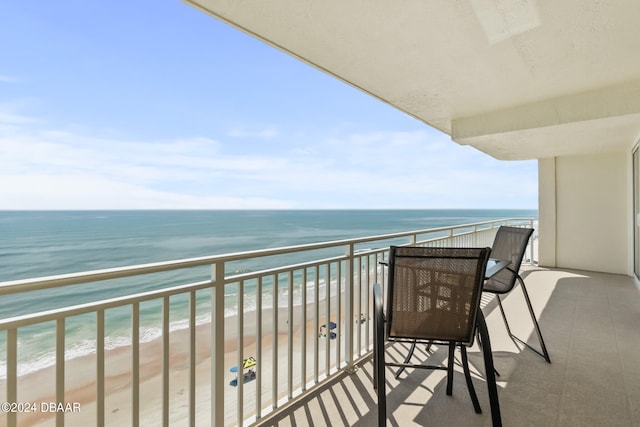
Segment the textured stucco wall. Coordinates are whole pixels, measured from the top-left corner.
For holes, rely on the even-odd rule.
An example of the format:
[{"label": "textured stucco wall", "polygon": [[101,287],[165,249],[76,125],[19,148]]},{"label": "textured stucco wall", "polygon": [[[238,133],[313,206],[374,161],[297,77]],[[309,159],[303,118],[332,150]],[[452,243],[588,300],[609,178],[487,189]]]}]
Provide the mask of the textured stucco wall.
[{"label": "textured stucco wall", "polygon": [[629,263],[632,239],[629,235],[630,206],[629,154],[623,151],[618,151],[592,155],[559,157],[552,159],[543,159],[539,161],[540,235],[540,265],[553,266],[623,274],[630,274]]}]

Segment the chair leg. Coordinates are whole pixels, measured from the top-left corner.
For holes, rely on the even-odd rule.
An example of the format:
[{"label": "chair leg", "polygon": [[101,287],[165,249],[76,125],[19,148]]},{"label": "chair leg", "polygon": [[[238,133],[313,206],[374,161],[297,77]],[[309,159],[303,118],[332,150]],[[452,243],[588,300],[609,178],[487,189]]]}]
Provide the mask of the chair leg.
[{"label": "chair leg", "polygon": [[382,427],[386,426],[386,393],[385,374],[384,351],[384,345],[379,345],[376,351],[378,353],[376,371],[376,388],[378,400],[378,426]]},{"label": "chair leg", "polygon": [[[476,331],[477,335],[477,339],[478,345],[481,351],[483,350],[482,347],[482,340],[481,340],[479,331],[480,330]],[[497,377],[500,377],[500,374],[494,366],[494,372]],[[507,328],[508,330],[508,326],[507,324]]]},{"label": "chair leg", "polygon": [[523,293],[525,297],[532,320],[533,321],[538,339],[541,346],[542,352],[539,351],[524,343],[528,347],[541,356],[548,362],[546,363],[551,363],[549,355],[541,333],[541,331],[532,306],[526,287],[522,278],[518,274],[518,279],[520,282]]},{"label": "chair leg", "polygon": [[377,283],[374,287],[374,378],[374,387],[377,391],[378,403],[378,426],[382,427],[386,426],[386,395],[385,372],[385,329],[382,307],[382,300],[380,287]]},{"label": "chair leg", "polygon": [[425,350],[426,352],[430,354],[431,352],[432,345],[433,343],[431,341],[426,345]]},{"label": "chair leg", "polygon": [[[409,351],[409,352],[405,358],[403,364],[408,364],[415,350],[416,346],[416,341],[413,341],[413,342]],[[399,377],[406,368],[405,366],[399,368],[395,375],[395,379],[398,379]]]},{"label": "chair leg", "polygon": [[545,359],[547,363],[551,363],[549,355],[538,323],[524,282],[518,274],[517,279],[519,280],[525,299],[539,342],[541,347],[541,351],[533,347],[518,337],[514,335],[510,329],[503,306],[502,305],[500,296],[497,293],[496,295],[501,313],[508,333],[511,338],[517,341]]},{"label": "chair leg", "polygon": [[374,331],[373,338],[373,386],[374,390],[377,390],[378,386],[377,382],[378,368],[378,362],[379,364],[378,355],[378,350],[377,331]]},{"label": "chair leg", "polygon": [[473,385],[468,363],[468,360],[466,348],[464,345],[460,345],[461,353],[463,368],[468,390],[476,413],[481,415],[482,411],[478,399],[478,398]]},{"label": "chair leg", "polygon": [[448,350],[447,373],[447,386],[446,393],[448,396],[452,396],[453,377],[454,359],[455,343],[449,343]]},{"label": "chair leg", "polygon": [[497,388],[495,377],[495,372],[493,362],[491,346],[487,328],[483,313],[480,310],[477,317],[477,324],[482,344],[482,349],[485,368],[485,373],[488,391],[491,410],[491,414],[493,427],[501,427],[502,425]]}]

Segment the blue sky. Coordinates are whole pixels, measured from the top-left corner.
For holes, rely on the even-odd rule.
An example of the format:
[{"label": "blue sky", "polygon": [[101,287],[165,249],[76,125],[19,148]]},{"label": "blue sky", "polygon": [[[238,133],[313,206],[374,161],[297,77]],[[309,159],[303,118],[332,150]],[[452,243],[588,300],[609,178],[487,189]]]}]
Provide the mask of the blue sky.
[{"label": "blue sky", "polygon": [[176,209],[449,208],[537,208],[537,162],[501,162],[473,149],[455,144],[448,136],[176,0],[132,1],[3,1],[0,6],[0,209]]}]

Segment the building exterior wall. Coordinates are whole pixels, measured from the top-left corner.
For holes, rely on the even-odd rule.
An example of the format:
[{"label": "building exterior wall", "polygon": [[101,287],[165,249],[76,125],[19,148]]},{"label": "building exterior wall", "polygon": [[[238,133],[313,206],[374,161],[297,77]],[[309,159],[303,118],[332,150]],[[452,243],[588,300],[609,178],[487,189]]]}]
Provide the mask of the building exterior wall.
[{"label": "building exterior wall", "polygon": [[556,207],[555,178],[556,158],[538,159],[538,174],[539,188],[538,195],[539,199],[538,204],[538,213],[539,217],[538,230],[539,238],[538,259],[539,265],[549,267],[556,267]]},{"label": "building exterior wall", "polygon": [[539,160],[539,200],[540,230],[539,263],[543,266],[580,269],[612,273],[631,274],[630,263],[633,239],[629,232],[631,206],[629,197],[631,183],[629,179],[630,153],[618,151],[591,155],[569,156]]}]

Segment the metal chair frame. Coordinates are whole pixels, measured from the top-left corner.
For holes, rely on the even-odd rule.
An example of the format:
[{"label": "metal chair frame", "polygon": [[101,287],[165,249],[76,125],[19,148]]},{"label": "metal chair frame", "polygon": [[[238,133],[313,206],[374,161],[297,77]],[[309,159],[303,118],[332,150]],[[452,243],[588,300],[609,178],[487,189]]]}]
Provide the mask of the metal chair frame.
[{"label": "metal chair frame", "polygon": [[[534,230],[530,228],[524,228],[501,226],[498,230],[494,241],[493,256],[498,257],[503,256],[500,252],[505,248],[495,248],[501,245],[505,235],[510,234],[514,235],[520,239],[515,248],[509,248],[512,264],[504,271],[509,271],[512,275],[510,279],[509,285],[501,287],[492,287],[492,279],[487,280],[484,287],[483,292],[491,293],[496,295],[499,308],[508,333],[511,339],[525,346],[540,356],[544,358],[547,363],[551,363],[550,357],[541,332],[539,324],[536,318],[528,292],[523,279],[519,273],[520,266],[525,253],[528,242]],[[500,295],[509,293],[515,286],[516,282],[519,282],[529,311],[540,346],[541,350],[536,349],[520,338],[513,334],[507,320],[506,314],[501,301]]]},{"label": "metal chair frame", "polygon": [[[486,323],[482,312],[479,306],[484,273],[490,250],[489,248],[476,249],[468,248],[431,248],[421,247],[426,256],[437,257],[439,253],[444,257],[455,258],[451,255],[447,255],[451,251],[464,250],[475,251],[480,266],[476,274],[474,286],[477,286],[475,305],[470,310],[470,315],[475,319],[470,319],[473,329],[470,336],[464,340],[433,339],[422,337],[389,337],[389,333],[393,319],[391,307],[394,289],[399,284],[393,283],[394,277],[394,259],[398,247],[390,247],[389,274],[388,273],[389,287],[387,318],[384,314],[382,288],[379,284],[375,284],[373,289],[374,305],[374,388],[377,392],[378,398],[378,426],[385,426],[387,410],[386,399],[385,366],[405,368],[436,369],[447,371],[447,383],[446,394],[452,396],[453,380],[454,354],[456,345],[460,348],[462,365],[469,394],[476,414],[482,412],[473,384],[469,370],[466,346],[472,345],[476,332],[479,337],[483,354],[492,419],[494,427],[501,427],[501,420],[495,375],[490,342]],[[448,346],[448,354],[447,365],[411,364],[409,362],[417,342],[423,342],[427,344],[443,344]],[[385,362],[385,347],[387,342],[407,342],[412,344],[411,350],[403,363]]]}]

